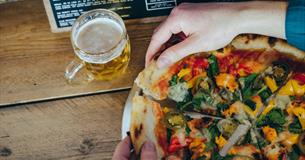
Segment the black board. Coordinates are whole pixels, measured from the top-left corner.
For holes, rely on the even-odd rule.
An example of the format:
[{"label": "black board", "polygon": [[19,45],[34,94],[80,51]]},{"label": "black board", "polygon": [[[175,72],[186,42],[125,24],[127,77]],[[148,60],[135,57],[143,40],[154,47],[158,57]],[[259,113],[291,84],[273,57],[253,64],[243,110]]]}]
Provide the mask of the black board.
[{"label": "black board", "polygon": [[68,31],[76,18],[84,12],[94,9],[100,8],[109,9],[118,13],[124,20],[129,19],[151,17],[168,15],[172,8],[183,2],[232,2],[238,0],[175,0],[44,0],[44,3],[50,23],[53,32]]}]

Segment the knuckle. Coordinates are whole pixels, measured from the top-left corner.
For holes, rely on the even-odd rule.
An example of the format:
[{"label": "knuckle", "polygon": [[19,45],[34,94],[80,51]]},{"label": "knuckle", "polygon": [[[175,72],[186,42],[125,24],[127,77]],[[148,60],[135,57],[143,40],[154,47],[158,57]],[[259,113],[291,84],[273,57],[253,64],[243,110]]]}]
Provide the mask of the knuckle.
[{"label": "knuckle", "polygon": [[175,7],[174,7],[171,12],[170,15],[172,16],[176,16],[180,14],[181,12],[181,6],[179,5]]},{"label": "knuckle", "polygon": [[191,4],[192,3],[185,2],[182,3],[178,6],[183,7],[189,7],[187,6]]}]

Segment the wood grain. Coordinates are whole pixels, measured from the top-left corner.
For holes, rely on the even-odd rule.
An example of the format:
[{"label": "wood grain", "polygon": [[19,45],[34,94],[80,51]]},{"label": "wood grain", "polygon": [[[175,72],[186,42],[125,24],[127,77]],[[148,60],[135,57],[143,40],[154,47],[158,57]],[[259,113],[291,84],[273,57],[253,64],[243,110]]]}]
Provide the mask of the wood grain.
[{"label": "wood grain", "polygon": [[[104,82],[93,82],[89,84],[80,84],[68,85],[63,75],[66,66],[74,57],[69,37],[69,33],[61,33],[55,34],[50,31],[48,20],[41,0],[28,0],[9,3],[0,5],[0,83],[0,106],[49,99],[101,92],[118,89],[130,88],[134,79],[138,73],[144,66],[144,58],[147,46],[148,46],[153,29],[158,25],[158,22],[143,20],[133,20],[126,22],[127,29],[131,40],[132,52],[130,65],[124,75],[112,81]],[[160,21],[159,17],[156,21]]]},{"label": "wood grain", "polygon": [[124,104],[129,91],[120,91],[120,92],[73,98],[33,104],[21,105],[17,107],[9,107],[0,109],[0,160],[29,160],[60,159],[68,160],[73,159],[100,159],[111,159],[115,146],[120,140],[120,133],[122,113]]}]

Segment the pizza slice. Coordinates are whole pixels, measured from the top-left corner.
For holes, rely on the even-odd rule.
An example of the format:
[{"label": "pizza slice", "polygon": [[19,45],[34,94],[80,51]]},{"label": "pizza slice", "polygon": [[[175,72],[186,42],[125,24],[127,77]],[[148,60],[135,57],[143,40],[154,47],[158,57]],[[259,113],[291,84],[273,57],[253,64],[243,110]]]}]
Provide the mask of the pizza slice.
[{"label": "pizza slice", "polygon": [[305,158],[304,146],[305,120],[305,101],[296,97],[290,97],[286,95],[282,95],[278,94],[275,98],[271,100],[269,104],[255,122],[255,126],[257,129],[259,137],[260,146],[264,154],[264,157],[269,160],[278,159],[300,159]]},{"label": "pizza slice", "polygon": [[[186,79],[187,82],[191,80],[189,88],[194,84],[195,80],[201,71],[208,69],[207,74],[214,76],[221,72],[225,73],[229,73],[235,77],[237,75],[244,76],[250,73],[258,73],[261,71],[274,61],[279,58],[279,56],[289,57],[289,59],[303,60],[305,56],[305,53],[289,45],[282,40],[264,36],[250,35],[240,35],[233,40],[230,44],[222,49],[215,51],[193,55],[187,57],[167,68],[158,69],[154,59],[150,65],[141,72],[135,81],[140,88],[142,88],[146,95],[151,95],[154,99],[159,100],[166,99],[169,93],[170,83],[171,80],[179,79]],[[224,85],[224,87],[228,87],[230,90],[234,90],[236,86],[235,84],[228,80]],[[213,55],[216,57],[211,57],[207,59],[207,55]],[[230,76],[222,76],[230,79]],[[183,38],[179,39],[183,41]]]},{"label": "pizza slice", "polygon": [[167,145],[168,147],[167,138],[166,126],[163,122],[164,114],[161,108],[159,103],[155,102],[144,96],[135,96],[132,103],[131,122],[130,131],[131,135],[131,139],[136,153],[139,154],[142,146],[145,141],[149,140],[155,144],[157,152],[159,159],[167,155]]},{"label": "pizza slice", "polygon": [[220,156],[219,152],[226,145],[230,143],[231,136],[241,123],[237,120],[233,119],[222,119],[215,117],[207,116],[203,115],[200,117],[193,118],[179,111],[174,108],[166,107],[161,108],[160,104],[151,100],[144,96],[135,96],[133,100],[131,126],[130,130],[131,138],[137,154],[140,154],[142,144],[147,140],[152,141],[156,146],[159,158],[174,159],[214,159],[212,160],[221,159],[251,159],[261,157],[261,153],[258,147],[256,138],[254,137],[251,130],[240,130],[241,134],[240,134],[238,142],[230,145],[226,154]]},{"label": "pizza slice", "polygon": [[247,113],[252,119],[256,117],[262,105],[271,94],[276,91],[276,88],[282,85],[287,78],[288,68],[284,62],[289,58],[295,60],[304,58],[305,53],[290,46],[281,40],[260,36],[247,35],[245,36],[240,36],[234,39],[231,44],[220,50],[204,53],[200,53],[189,56],[167,68],[158,69],[154,60],[146,69],[144,69],[139,75],[135,81],[140,88],[142,88],[144,93],[151,96],[157,100],[171,99],[177,103],[177,108],[182,111],[186,109],[211,115],[224,116],[224,110],[238,100],[245,104]]}]

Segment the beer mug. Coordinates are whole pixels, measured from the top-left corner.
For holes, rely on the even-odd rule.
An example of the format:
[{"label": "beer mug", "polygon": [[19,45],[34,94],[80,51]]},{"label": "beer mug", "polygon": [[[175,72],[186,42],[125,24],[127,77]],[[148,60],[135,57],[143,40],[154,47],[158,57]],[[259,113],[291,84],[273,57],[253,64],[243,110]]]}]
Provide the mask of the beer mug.
[{"label": "beer mug", "polygon": [[67,67],[65,73],[65,78],[70,82],[74,81],[75,79],[88,82],[94,80],[110,80],[125,72],[129,62],[130,56],[130,44],[128,35],[123,21],[119,15],[111,11],[103,9],[97,9],[88,12],[80,16],[75,22],[72,27],[71,34],[71,41],[76,57]]}]

